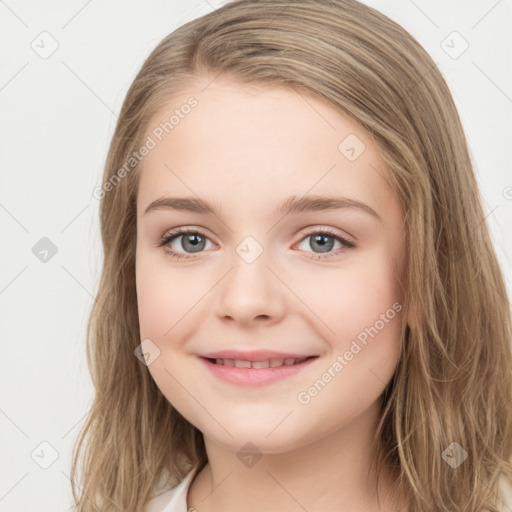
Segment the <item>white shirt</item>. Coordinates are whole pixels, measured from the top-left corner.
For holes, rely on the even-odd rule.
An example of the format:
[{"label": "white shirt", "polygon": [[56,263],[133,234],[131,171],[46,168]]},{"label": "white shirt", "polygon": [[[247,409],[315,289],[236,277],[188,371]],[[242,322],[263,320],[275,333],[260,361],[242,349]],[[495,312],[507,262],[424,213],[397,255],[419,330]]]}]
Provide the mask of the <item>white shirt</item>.
[{"label": "white shirt", "polygon": [[187,505],[187,495],[194,475],[195,469],[194,467],[177,486],[169,490],[165,491],[151,500],[146,507],[146,512],[188,512]]},{"label": "white shirt", "polygon": [[[195,472],[195,467],[186,476],[176,487],[166,491],[152,499],[148,504],[145,512],[188,512],[187,503],[187,495]],[[512,510],[512,486],[502,479],[501,486],[504,490],[504,494],[502,503],[498,502],[498,507],[505,505],[504,510]]]}]

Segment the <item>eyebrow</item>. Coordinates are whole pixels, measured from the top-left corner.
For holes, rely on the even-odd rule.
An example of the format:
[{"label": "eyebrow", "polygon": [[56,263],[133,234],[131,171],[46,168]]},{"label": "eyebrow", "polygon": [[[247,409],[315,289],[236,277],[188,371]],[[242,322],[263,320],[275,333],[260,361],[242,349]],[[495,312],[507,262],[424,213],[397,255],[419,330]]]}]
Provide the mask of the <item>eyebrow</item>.
[{"label": "eyebrow", "polygon": [[[358,209],[374,217],[382,222],[381,216],[367,204],[353,199],[342,197],[310,196],[299,197],[293,195],[276,208],[273,215],[279,215],[296,214],[304,212],[337,210],[344,209]],[[218,209],[207,202],[199,198],[189,197],[164,197],[156,200],[149,204],[145,210],[144,215],[154,210],[167,209],[205,214],[212,214],[220,218]]]}]

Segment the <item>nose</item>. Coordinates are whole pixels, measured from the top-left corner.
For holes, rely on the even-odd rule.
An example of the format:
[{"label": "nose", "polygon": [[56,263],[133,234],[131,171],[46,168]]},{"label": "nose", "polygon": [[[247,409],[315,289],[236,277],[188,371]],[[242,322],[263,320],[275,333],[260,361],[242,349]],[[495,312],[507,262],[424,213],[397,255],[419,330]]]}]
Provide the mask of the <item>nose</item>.
[{"label": "nose", "polygon": [[283,315],[286,307],[286,287],[277,275],[276,270],[269,267],[265,251],[254,261],[250,262],[237,254],[230,260],[231,268],[219,284],[217,306],[217,314],[220,319],[234,321],[241,324],[249,324],[254,321],[263,321],[267,324],[279,322]]}]

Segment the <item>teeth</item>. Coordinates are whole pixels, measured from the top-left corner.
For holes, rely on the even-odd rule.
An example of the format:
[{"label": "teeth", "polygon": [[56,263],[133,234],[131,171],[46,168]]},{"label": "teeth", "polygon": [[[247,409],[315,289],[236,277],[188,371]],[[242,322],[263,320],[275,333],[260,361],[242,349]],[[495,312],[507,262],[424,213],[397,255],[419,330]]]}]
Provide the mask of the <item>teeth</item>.
[{"label": "teeth", "polygon": [[264,361],[254,361],[254,362],[243,360],[224,359],[218,358],[215,360],[217,365],[221,365],[242,368],[272,368],[282,366],[288,366],[301,363],[307,359],[307,357],[297,359],[293,358],[279,359],[272,359]]},{"label": "teeth", "polygon": [[252,368],[268,368],[270,365],[269,361],[256,361],[252,362]]}]

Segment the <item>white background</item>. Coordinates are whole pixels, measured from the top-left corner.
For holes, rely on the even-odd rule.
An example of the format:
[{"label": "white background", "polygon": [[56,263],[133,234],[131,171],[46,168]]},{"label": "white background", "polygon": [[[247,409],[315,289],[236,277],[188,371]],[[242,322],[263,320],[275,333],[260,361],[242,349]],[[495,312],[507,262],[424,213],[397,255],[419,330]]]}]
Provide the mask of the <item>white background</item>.
[{"label": "white background", "polygon": [[[187,21],[221,6],[222,2],[164,0],[151,2],[82,0],[44,2],[0,0],[0,48],[1,154],[0,223],[2,230],[0,289],[1,338],[2,342],[0,424],[2,440],[0,459],[0,511],[62,511],[71,505],[69,476],[72,445],[91,403],[92,389],[85,361],[85,326],[96,288],[102,260],[98,218],[98,202],[91,193],[100,184],[104,160],[124,95],[145,58],[163,37]],[[512,0],[482,0],[466,2],[450,0],[365,1],[405,27],[428,51],[449,83],[464,125],[482,194],[488,222],[510,294],[512,269],[512,91],[511,40]],[[446,53],[441,44],[460,45],[461,41],[441,43],[456,30],[470,45],[456,60]],[[57,51],[43,60],[30,46],[40,43],[43,30],[58,42]],[[44,264],[31,250],[42,237],[50,238],[58,252]],[[51,463],[52,450],[48,442],[59,456],[46,470],[34,461]],[[50,39],[45,39],[45,48],[50,48]]]}]

